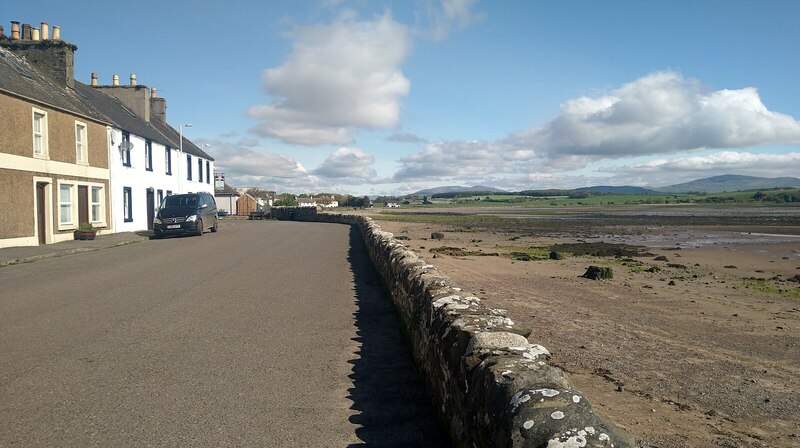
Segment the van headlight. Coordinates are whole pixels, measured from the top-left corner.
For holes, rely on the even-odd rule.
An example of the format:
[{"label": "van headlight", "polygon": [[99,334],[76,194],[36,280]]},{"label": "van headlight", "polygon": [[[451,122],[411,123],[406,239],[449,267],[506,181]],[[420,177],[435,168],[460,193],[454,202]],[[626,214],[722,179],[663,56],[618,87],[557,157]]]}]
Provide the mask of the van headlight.
[{"label": "van headlight", "polygon": [[157,217],[155,217],[153,223],[156,224],[162,224],[162,221]]},{"label": "van headlight", "polygon": [[187,216],[186,222],[195,222],[197,219],[197,215],[192,215],[188,217]]}]

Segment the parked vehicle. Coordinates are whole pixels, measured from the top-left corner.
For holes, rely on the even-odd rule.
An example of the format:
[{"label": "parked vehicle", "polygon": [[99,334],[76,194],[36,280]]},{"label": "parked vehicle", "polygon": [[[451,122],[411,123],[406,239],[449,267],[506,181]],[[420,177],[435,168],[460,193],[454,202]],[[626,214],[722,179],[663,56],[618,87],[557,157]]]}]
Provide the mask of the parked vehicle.
[{"label": "parked vehicle", "polygon": [[164,198],[154,220],[154,236],[158,238],[169,235],[186,233],[201,236],[206,229],[217,232],[218,224],[217,207],[213,196],[207,193],[190,193],[186,194],[171,195]]}]

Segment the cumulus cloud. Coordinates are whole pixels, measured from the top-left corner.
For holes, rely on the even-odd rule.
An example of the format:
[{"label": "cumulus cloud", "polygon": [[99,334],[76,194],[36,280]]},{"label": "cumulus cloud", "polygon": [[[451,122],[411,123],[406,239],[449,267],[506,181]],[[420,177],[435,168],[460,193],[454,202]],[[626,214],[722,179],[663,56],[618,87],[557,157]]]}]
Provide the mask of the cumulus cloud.
[{"label": "cumulus cloud", "polygon": [[374,179],[377,177],[376,171],[373,167],[375,160],[373,156],[358,148],[346,147],[340,147],[333,152],[318,168],[314,170],[314,174],[327,178],[339,179],[348,178],[352,180],[359,179],[364,181]]},{"label": "cumulus cloud", "polygon": [[355,131],[360,128],[391,129],[399,124],[402,99],[409,93],[410,85],[400,68],[406,60],[411,41],[407,27],[393,20],[390,13],[371,21],[360,21],[344,18],[328,25],[296,28],[290,35],[294,42],[292,51],[286,62],[279,67],[265,70],[262,77],[266,91],[276,98],[271,103],[250,108],[248,114],[260,121],[253,131],[260,135],[278,138],[288,143],[305,145],[344,144],[351,142]]},{"label": "cumulus cloud", "polygon": [[629,180],[646,179],[654,185],[662,185],[673,184],[681,181],[722,174],[737,174],[767,177],[797,176],[800,171],[800,152],[778,153],[759,153],[732,151],[720,151],[709,154],[694,156],[656,159],[634,164],[606,168],[601,171],[614,174],[621,179]]},{"label": "cumulus cloud", "polygon": [[[733,149],[769,145],[800,145],[800,123],[791,116],[768,110],[761,100],[755,88],[710,91],[697,80],[685,78],[675,72],[662,72],[646,76],[600,96],[577,98],[564,103],[556,117],[542,126],[512,133],[508,137],[495,141],[448,141],[429,144],[420,151],[400,160],[400,168],[395,175],[396,181],[431,180],[443,177],[454,181],[501,174],[551,173],[580,169],[595,161],[709,149]],[[682,158],[683,163],[724,169],[745,171],[754,160],[743,156],[750,153],[720,152],[717,159],[704,165],[699,158]],[[771,159],[759,156],[758,160],[765,161],[765,165],[751,165],[750,173],[758,166],[767,170],[768,160],[783,160],[779,157]]]},{"label": "cumulus cloud", "polygon": [[423,11],[423,19],[427,24],[425,32],[433,41],[441,41],[450,36],[453,32],[461,30],[481,21],[485,15],[472,10],[477,2],[476,0],[442,0],[438,1],[428,1]]},{"label": "cumulus cloud", "polygon": [[779,144],[800,144],[800,123],[792,117],[768,110],[754,87],[732,90],[707,91],[698,80],[684,78],[676,72],[662,72],[646,76],[599,97],[581,97],[564,103],[558,116],[543,126],[513,134],[508,140],[516,145],[533,147],[546,152],[556,166],[561,158],[576,157],[584,163],[598,159],[664,153],[711,148],[738,148]]}]

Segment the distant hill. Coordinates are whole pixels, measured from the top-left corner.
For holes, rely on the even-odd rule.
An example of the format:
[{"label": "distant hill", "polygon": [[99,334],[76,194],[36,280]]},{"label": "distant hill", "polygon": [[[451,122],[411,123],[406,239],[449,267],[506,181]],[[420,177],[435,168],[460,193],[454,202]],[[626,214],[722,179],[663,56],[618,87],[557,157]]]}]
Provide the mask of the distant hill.
[{"label": "distant hill", "polygon": [[654,190],[667,193],[676,193],[699,192],[712,193],[729,192],[746,190],[776,188],[781,187],[800,187],[800,178],[790,177],[768,178],[738,175],[721,175],[678,184],[656,188]]},{"label": "distant hill", "polygon": [[443,186],[417,191],[412,195],[431,196],[435,194],[449,193],[476,192],[474,193],[495,192],[505,192],[505,190],[484,186],[475,186],[471,187],[459,186]]},{"label": "distant hill", "polygon": [[662,194],[659,192],[651,189],[633,186],[591,186],[589,187],[576,188],[575,191],[588,191],[607,194]]}]

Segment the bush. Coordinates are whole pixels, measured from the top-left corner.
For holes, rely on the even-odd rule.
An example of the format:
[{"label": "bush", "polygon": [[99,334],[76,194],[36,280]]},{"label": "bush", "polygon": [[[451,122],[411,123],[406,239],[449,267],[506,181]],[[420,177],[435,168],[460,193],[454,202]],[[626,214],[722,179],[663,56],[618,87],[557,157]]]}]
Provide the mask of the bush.
[{"label": "bush", "polygon": [[430,238],[433,240],[441,240],[444,238],[444,234],[440,232],[432,232]]},{"label": "bush", "polygon": [[595,280],[613,279],[613,273],[611,267],[603,267],[591,265],[587,269],[587,270],[582,277]]}]

